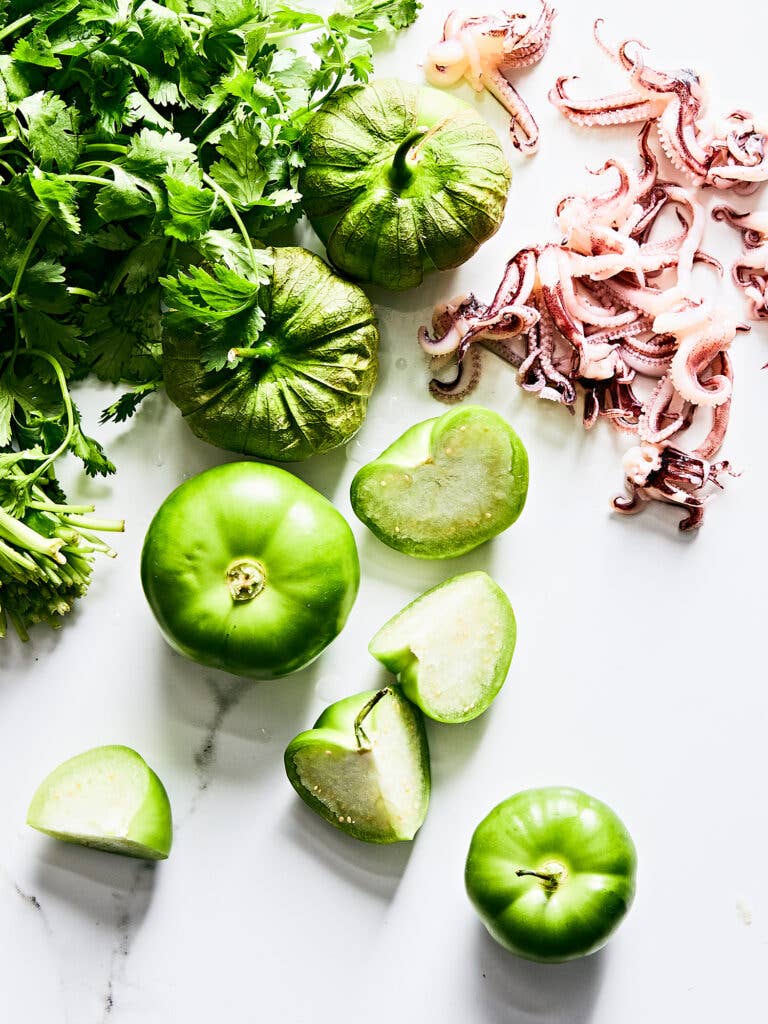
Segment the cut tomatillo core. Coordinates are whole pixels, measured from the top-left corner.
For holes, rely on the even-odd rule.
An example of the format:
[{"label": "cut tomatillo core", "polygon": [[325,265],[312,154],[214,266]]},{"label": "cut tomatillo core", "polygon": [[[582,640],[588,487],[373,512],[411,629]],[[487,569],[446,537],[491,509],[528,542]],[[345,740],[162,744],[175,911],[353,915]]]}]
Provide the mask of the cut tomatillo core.
[{"label": "cut tomatillo core", "polygon": [[567,787],[549,787],[519,792],[493,809],[474,831],[466,864],[465,877],[467,892],[487,930],[503,947],[524,958],[545,962],[561,962],[587,955],[602,947],[623,919],[634,898],[637,859],[634,844],[623,823],[607,805],[581,791]]},{"label": "cut tomatillo core", "polygon": [[448,723],[467,722],[484,712],[498,693],[506,678],[516,643],[516,624],[513,609],[504,591],[485,572],[477,571],[454,577],[424,593],[386,623],[369,643],[369,652],[396,676],[407,697],[432,719]]},{"label": "cut tomatillo core", "polygon": [[372,843],[389,843],[412,839],[424,821],[430,796],[429,752],[421,714],[396,688],[387,687],[377,691],[368,691],[335,703],[323,712],[313,728],[298,735],[289,745],[285,754],[285,767],[290,782],[305,802],[333,826],[356,838]]},{"label": "cut tomatillo core", "polygon": [[387,545],[406,554],[429,559],[457,557],[492,538],[514,523],[523,509],[528,489],[528,462],[526,450],[514,430],[499,413],[477,406],[465,406],[413,426],[379,456],[358,471],[351,485],[351,504],[357,516]]},{"label": "cut tomatillo core", "polygon": [[145,595],[166,639],[179,652],[200,663],[252,678],[275,678],[298,670],[317,657],[342,629],[354,601],[359,583],[359,564],[354,538],[346,521],[325,497],[291,474],[276,467],[254,463],[233,463],[213,468],[185,482],[164,501],[149,527],[142,552],[141,573]]},{"label": "cut tomatillo core", "polygon": [[124,746],[112,745],[92,749],[65,762],[57,768],[41,783],[32,800],[27,814],[27,824],[37,830],[64,841],[123,855],[154,860],[167,858],[172,845],[172,823],[170,803],[162,782],[136,751]]}]

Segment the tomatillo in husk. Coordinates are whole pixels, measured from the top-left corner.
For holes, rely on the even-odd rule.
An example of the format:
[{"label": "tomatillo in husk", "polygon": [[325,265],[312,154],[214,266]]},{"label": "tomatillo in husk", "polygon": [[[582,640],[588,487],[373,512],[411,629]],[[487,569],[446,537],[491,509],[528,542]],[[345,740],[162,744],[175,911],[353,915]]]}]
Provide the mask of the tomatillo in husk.
[{"label": "tomatillo in husk", "polygon": [[163,341],[163,370],[166,392],[182,413],[187,424],[200,439],[224,449],[281,462],[299,461],[328,451],[348,441],[362,425],[377,375],[379,334],[373,307],[360,287],[336,275],[320,257],[298,246],[271,249],[273,260],[270,281],[261,288],[259,302],[266,321],[255,337],[249,311],[241,315],[239,331],[232,334],[234,364],[218,369],[205,368],[204,338],[191,332],[165,331]]},{"label": "tomatillo in husk", "polygon": [[468,894],[487,930],[502,946],[521,957],[542,962],[561,962],[584,956],[601,948],[619,925],[634,899],[637,859],[633,841],[622,822],[606,803],[570,787],[545,787],[520,792],[495,807],[475,830],[466,863],[465,880]]},{"label": "tomatillo in husk", "polygon": [[305,164],[299,183],[309,221],[325,245],[330,262],[355,279],[398,291],[420,285],[425,272],[455,267],[466,261],[501,225],[512,174],[495,132],[470,105],[441,91],[392,79],[342,88],[324,103],[308,124],[302,143]]},{"label": "tomatillo in husk", "polygon": [[164,501],[151,523],[142,550],[141,577],[145,595],[165,638],[176,650],[197,662],[240,675],[262,679],[280,677],[300,669],[317,657],[342,629],[356,597],[359,583],[359,561],[353,534],[344,518],[325,497],[286,471],[270,465],[240,462],[212,468],[186,481]]}]

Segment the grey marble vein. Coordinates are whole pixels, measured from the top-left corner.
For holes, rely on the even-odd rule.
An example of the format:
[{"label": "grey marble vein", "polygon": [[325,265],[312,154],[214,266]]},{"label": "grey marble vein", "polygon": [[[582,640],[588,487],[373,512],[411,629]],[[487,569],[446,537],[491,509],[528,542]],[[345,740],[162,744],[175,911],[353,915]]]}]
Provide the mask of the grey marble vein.
[{"label": "grey marble vein", "polygon": [[210,785],[216,760],[219,732],[227,715],[241,699],[249,686],[249,680],[238,680],[228,685],[221,685],[213,679],[206,680],[214,702],[214,713],[201,742],[193,754],[194,764],[198,782],[198,790],[193,798],[190,813],[194,810],[198,798]]},{"label": "grey marble vein", "polygon": [[126,891],[113,890],[112,894],[117,906],[114,937],[108,974],[104,988],[103,1006],[101,1024],[107,1021],[117,1004],[117,986],[124,978],[133,938],[133,931],[149,905],[154,881],[155,862],[138,862],[134,870],[133,877]]}]

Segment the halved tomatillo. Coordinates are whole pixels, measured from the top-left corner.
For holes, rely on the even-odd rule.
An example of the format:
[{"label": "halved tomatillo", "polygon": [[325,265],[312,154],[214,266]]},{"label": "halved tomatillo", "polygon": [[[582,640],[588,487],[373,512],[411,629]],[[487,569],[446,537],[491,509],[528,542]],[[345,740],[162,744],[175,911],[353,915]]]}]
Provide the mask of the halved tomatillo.
[{"label": "halved tomatillo", "polygon": [[514,430],[500,414],[479,406],[464,406],[411,427],[382,454],[359,470],[351,484],[351,503],[355,513],[383,543],[406,554],[427,559],[458,557],[497,535],[516,521],[524,506],[528,485],[528,462],[526,450]]},{"label": "halved tomatillo", "polygon": [[440,722],[457,723],[469,721],[484,712],[501,689],[508,672],[516,642],[516,624],[513,609],[506,594],[485,572],[475,571],[454,577],[427,591],[388,621],[369,643],[369,652],[396,676],[407,697],[429,717]]},{"label": "halved tomatillo", "polygon": [[285,768],[291,784],[306,803],[333,826],[358,839],[374,843],[389,843],[412,839],[422,824],[426,815],[430,792],[429,752],[421,713],[393,686],[361,693],[333,704],[319,718],[313,728],[296,736],[285,751]]}]

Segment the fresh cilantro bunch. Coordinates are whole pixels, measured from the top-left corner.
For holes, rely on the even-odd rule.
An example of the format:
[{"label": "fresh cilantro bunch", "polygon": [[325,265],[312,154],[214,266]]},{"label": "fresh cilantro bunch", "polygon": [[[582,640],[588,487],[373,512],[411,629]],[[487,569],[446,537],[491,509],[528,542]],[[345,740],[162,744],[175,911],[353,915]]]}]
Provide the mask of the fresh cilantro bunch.
[{"label": "fresh cilantro bunch", "polygon": [[56,481],[54,462],[68,450],[81,459],[88,474],[109,474],[115,469],[98,443],[83,430],[69,385],[91,374],[129,388],[103,415],[123,421],[162,383],[162,339],[164,330],[194,330],[204,337],[207,366],[223,367],[234,341],[252,345],[264,325],[258,297],[271,272],[265,244],[301,216],[299,139],[314,110],[347,80],[366,81],[372,70],[372,40],[380,33],[411,25],[420,6],[417,0],[350,0],[330,15],[271,0],[0,0],[0,603],[23,635],[32,621],[56,619],[88,585],[91,551],[104,547],[81,521],[82,511],[68,507]]}]

